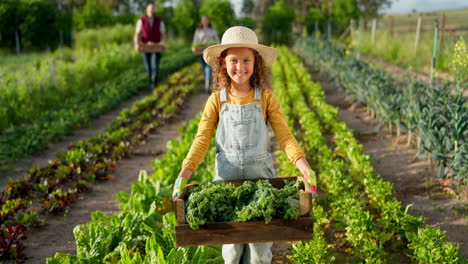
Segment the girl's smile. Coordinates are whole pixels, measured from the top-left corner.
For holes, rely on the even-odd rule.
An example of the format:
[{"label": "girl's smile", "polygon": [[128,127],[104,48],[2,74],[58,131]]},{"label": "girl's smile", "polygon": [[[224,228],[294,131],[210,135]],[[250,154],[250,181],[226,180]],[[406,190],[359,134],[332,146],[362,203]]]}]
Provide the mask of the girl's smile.
[{"label": "girl's smile", "polygon": [[224,66],[226,69],[229,76],[236,86],[240,86],[249,85],[249,80],[252,75],[254,71],[254,55],[251,49],[243,47],[239,48],[230,48],[225,59]]}]

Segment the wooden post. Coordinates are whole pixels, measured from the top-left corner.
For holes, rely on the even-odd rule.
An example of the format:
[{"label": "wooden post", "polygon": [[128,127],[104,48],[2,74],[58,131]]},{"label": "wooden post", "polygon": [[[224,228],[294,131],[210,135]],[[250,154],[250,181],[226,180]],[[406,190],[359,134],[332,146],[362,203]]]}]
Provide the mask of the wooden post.
[{"label": "wooden post", "polygon": [[420,34],[421,20],[421,16],[419,15],[418,17],[416,30],[415,45],[415,54],[417,54],[418,47],[419,45]]},{"label": "wooden post", "polygon": [[391,37],[394,37],[394,17],[392,16],[390,16],[390,31]]},{"label": "wooden post", "polygon": [[318,26],[318,22],[316,19],[314,26],[314,35],[317,39],[319,31]]},{"label": "wooden post", "polygon": [[434,36],[433,53],[433,54],[431,66],[430,79],[430,83],[432,87],[433,81],[434,71],[436,66],[437,48],[438,33],[439,27],[439,23],[437,17],[435,20]]},{"label": "wooden post", "polygon": [[17,54],[20,55],[20,44],[18,31],[15,31],[15,38],[16,46]]},{"label": "wooden post", "polygon": [[444,43],[445,37],[445,32],[446,16],[443,12],[442,19],[440,30],[440,41],[439,48],[440,52],[438,54],[439,58],[439,62],[441,60],[441,56],[443,56]]},{"label": "wooden post", "polygon": [[363,21],[360,19],[358,26],[358,35],[357,52],[356,57],[359,61],[360,58],[361,52],[361,41],[362,31]]},{"label": "wooden post", "polygon": [[375,17],[372,21],[372,28],[371,39],[371,43],[374,44],[375,42],[376,26],[376,20]]}]

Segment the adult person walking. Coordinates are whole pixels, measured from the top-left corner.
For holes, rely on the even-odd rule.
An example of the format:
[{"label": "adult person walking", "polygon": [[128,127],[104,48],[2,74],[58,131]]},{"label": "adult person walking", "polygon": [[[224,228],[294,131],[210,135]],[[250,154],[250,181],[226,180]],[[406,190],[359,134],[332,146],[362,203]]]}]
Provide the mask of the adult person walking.
[{"label": "adult person walking", "polygon": [[[136,52],[140,52],[141,46],[143,44],[148,44],[157,43],[164,46],[166,45],[166,30],[165,25],[163,21],[160,17],[154,15],[155,5],[153,2],[149,2],[146,7],[146,15],[140,18],[137,23],[134,38],[134,44]],[[143,52],[142,54],[145,67],[153,90],[157,84],[159,76],[159,66],[161,57],[161,53],[149,53]]]},{"label": "adult person walking", "polygon": [[[208,46],[216,44],[219,44],[219,39],[218,35],[216,31],[212,26],[210,21],[207,15],[202,15],[200,23],[196,30],[194,34],[192,46],[192,51],[195,52],[197,46],[201,45],[202,46]],[[212,69],[204,60],[202,56],[200,56],[199,61],[201,65],[205,83],[205,92],[209,93],[211,85],[212,79]]]}]

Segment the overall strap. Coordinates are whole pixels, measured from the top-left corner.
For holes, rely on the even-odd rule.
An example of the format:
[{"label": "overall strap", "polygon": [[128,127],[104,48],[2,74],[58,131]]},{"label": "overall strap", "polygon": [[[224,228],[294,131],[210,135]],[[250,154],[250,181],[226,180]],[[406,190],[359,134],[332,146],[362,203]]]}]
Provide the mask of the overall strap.
[{"label": "overall strap", "polygon": [[221,103],[226,103],[227,101],[227,95],[226,88],[222,88],[224,89],[221,89],[220,94],[220,103],[223,104]]},{"label": "overall strap", "polygon": [[261,89],[257,87],[255,87],[255,93],[254,100],[259,101],[261,100]]}]

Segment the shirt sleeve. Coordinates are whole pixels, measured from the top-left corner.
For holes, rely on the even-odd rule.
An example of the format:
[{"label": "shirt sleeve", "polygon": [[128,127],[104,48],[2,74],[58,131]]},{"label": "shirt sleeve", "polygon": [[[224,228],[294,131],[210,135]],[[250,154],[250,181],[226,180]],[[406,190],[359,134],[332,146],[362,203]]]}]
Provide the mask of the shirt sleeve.
[{"label": "shirt sleeve", "polygon": [[199,33],[198,29],[196,29],[194,35],[192,43],[194,44],[198,44],[200,42],[199,39]]},{"label": "shirt sleeve", "polygon": [[161,19],[160,26],[160,31],[161,33],[165,33],[166,32],[166,28],[164,23]]},{"label": "shirt sleeve", "polygon": [[214,30],[214,32],[217,45],[218,44],[220,43],[219,37],[216,30]]},{"label": "shirt sleeve", "polygon": [[211,139],[213,135],[215,129],[219,121],[219,112],[220,106],[219,97],[219,93],[213,93],[210,97],[207,102],[200,122],[198,127],[198,131],[193,143],[187,155],[182,164],[182,167],[190,169],[193,172],[195,172],[199,165],[200,165],[208,150]]},{"label": "shirt sleeve", "polygon": [[269,99],[267,102],[267,109],[266,111],[267,119],[270,123],[280,146],[285,152],[288,158],[291,163],[295,164],[298,159],[305,156],[305,154],[292,134],[289,128],[288,129],[286,118],[280,106],[280,104],[277,98],[273,93],[269,92]]},{"label": "shirt sleeve", "polygon": [[136,33],[140,33],[141,32],[142,24],[141,20],[140,18],[137,22],[136,27]]}]

